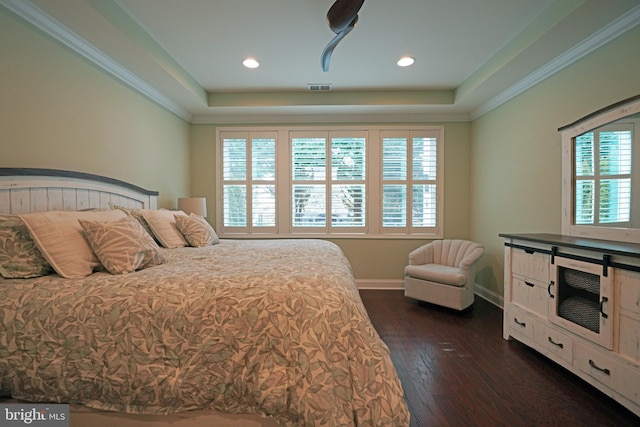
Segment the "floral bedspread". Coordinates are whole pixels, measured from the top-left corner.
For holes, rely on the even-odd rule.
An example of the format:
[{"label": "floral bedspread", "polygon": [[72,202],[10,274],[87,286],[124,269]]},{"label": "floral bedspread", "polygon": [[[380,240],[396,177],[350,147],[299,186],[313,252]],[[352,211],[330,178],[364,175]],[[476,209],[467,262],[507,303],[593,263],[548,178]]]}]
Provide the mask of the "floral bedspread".
[{"label": "floral bedspread", "polygon": [[165,264],[122,276],[98,273],[81,280],[63,279],[53,275],[40,278],[0,281],[0,394],[26,400],[77,403],[94,408],[132,413],[163,414],[206,408],[233,413],[253,413],[275,418],[282,426],[409,426],[409,415],[401,386],[387,348],[373,328],[356,289],[350,266],[338,246],[322,240],[271,240],[253,241],[223,240],[217,245],[201,248],[164,249]]}]

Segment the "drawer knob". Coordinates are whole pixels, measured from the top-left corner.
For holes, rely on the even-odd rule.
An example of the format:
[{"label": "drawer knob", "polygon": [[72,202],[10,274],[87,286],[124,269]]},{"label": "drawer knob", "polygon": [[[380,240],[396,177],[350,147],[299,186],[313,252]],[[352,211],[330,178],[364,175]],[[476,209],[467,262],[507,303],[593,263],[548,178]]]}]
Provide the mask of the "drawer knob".
[{"label": "drawer knob", "polygon": [[556,342],[550,337],[548,337],[548,342],[562,349],[564,348],[564,347],[563,343]]},{"label": "drawer knob", "polygon": [[514,322],[518,325],[522,327],[526,327],[526,322],[521,322],[516,318],[514,318]]},{"label": "drawer knob", "polygon": [[525,285],[527,285],[529,287],[534,287],[536,286],[532,283],[525,281],[524,280]]},{"label": "drawer knob", "polygon": [[605,374],[606,375],[610,375],[610,370],[606,368],[601,368],[597,366],[593,360],[589,359],[589,365],[593,368]]}]

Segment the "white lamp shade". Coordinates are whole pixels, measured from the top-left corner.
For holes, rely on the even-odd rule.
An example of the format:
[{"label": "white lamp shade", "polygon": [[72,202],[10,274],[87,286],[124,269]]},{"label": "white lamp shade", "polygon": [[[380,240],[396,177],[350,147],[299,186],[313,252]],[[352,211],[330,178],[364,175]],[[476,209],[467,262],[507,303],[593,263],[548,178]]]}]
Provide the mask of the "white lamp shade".
[{"label": "white lamp shade", "polygon": [[187,214],[193,213],[205,217],[207,216],[206,198],[198,197],[196,198],[178,198],[178,209],[181,210]]}]

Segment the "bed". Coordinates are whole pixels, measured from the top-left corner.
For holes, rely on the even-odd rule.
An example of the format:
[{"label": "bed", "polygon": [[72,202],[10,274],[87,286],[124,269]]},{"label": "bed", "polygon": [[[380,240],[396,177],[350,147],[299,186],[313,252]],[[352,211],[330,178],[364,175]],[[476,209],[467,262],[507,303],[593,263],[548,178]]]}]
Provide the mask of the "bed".
[{"label": "bed", "polygon": [[[64,278],[54,273],[31,278],[0,279],[0,396],[22,401],[70,403],[73,423],[88,425],[156,425],[409,426],[409,415],[401,386],[387,348],[373,328],[357,291],[349,263],[337,245],[323,240],[223,240],[199,247],[158,248],[162,261],[123,275],[100,270],[82,277]],[[0,214],[19,214],[29,224],[33,212],[65,211],[80,215],[110,212],[114,206],[125,207],[120,212],[157,211],[157,194],[117,181],[92,175],[46,170],[0,168]]]}]

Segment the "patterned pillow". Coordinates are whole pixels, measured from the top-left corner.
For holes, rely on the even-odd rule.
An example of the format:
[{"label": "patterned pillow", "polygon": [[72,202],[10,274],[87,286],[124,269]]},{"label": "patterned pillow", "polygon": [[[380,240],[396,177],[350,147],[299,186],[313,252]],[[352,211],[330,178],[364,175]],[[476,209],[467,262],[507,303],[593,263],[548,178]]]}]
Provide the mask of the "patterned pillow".
[{"label": "patterned pillow", "polygon": [[176,228],[175,215],[187,215],[182,211],[173,211],[161,209],[157,210],[149,210],[143,209],[143,216],[149,225],[154,235],[163,247],[168,248],[175,248],[188,246],[188,243],[181,232]]},{"label": "patterned pillow", "polygon": [[110,202],[108,206],[112,209],[116,209],[121,210],[130,216],[134,218],[142,225],[145,230],[150,235],[155,239],[152,231],[147,222],[143,216],[143,209],[135,208],[130,208],[117,205]]},{"label": "patterned pillow", "polygon": [[5,278],[28,278],[37,277],[53,273],[53,270],[41,253],[34,242],[22,220],[16,215],[0,214],[0,275]]},{"label": "patterned pillow", "polygon": [[79,223],[85,231],[88,240],[94,252],[106,270],[113,274],[120,274],[129,273],[143,268],[161,264],[164,260],[159,247],[152,238],[144,229],[136,219],[128,216],[119,220],[111,222],[102,222],[79,219]]},{"label": "patterned pillow", "polygon": [[175,218],[177,228],[182,233],[189,244],[194,247],[201,247],[219,243],[219,239],[215,231],[207,221],[201,216],[193,213],[188,216],[184,216],[176,215]]},{"label": "patterned pillow", "polygon": [[101,263],[94,253],[85,237],[84,232],[78,220],[83,219],[95,221],[114,221],[128,216],[123,212],[118,210],[108,210],[106,211],[52,211],[19,215],[42,254],[58,274],[65,278],[82,278],[92,274],[94,270],[101,267]]}]

